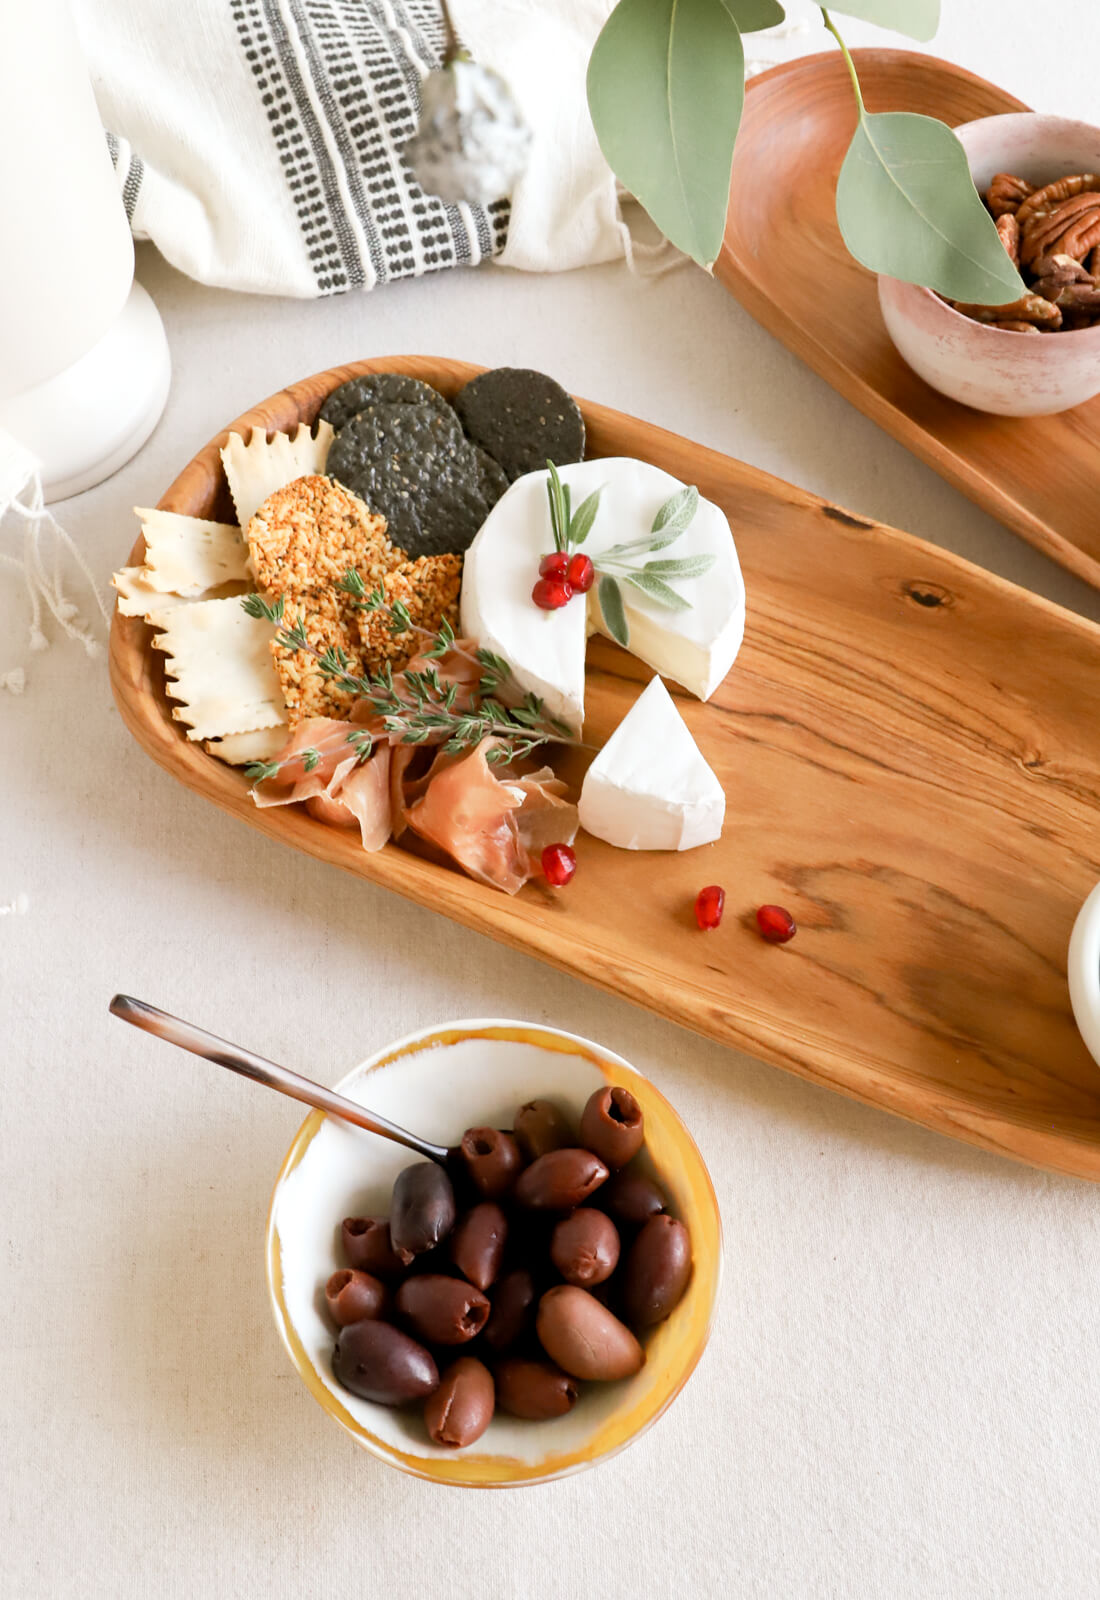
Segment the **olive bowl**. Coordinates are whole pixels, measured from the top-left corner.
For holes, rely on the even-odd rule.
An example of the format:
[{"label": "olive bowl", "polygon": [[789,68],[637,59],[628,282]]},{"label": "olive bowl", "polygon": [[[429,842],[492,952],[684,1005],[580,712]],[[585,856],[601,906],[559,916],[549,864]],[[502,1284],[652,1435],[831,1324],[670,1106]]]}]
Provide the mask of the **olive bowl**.
[{"label": "olive bowl", "polygon": [[592,1091],[608,1083],[628,1087],[643,1109],[646,1133],[645,1161],[669,1196],[669,1208],[691,1232],[694,1264],[687,1292],[670,1316],[645,1335],[646,1363],[636,1376],[616,1383],[586,1384],[573,1411],[552,1421],[526,1422],[498,1413],[476,1445],[456,1450],[434,1445],[428,1437],[419,1407],[395,1410],[356,1397],[339,1386],[331,1370],[335,1331],[325,1311],[323,1286],[330,1273],[345,1265],[340,1252],[340,1223],[346,1215],[386,1214],[394,1178],[410,1160],[409,1151],[315,1112],[304,1120],[280,1168],[270,1205],[266,1245],[267,1278],[276,1324],[296,1370],[315,1399],[363,1448],[393,1466],[427,1480],[466,1487],[509,1487],[551,1481],[595,1465],[622,1450],[657,1420],[681,1392],[704,1351],[710,1331],[721,1274],[721,1221],[715,1192],[702,1157],[681,1119],[652,1083],[620,1057],[592,1041],[542,1025],[498,1020],[468,1020],[422,1030],[380,1050],[334,1086],[344,1095],[443,1145],[455,1145],[467,1126],[510,1126],[516,1108],[536,1096],[553,1100],[576,1119]]}]

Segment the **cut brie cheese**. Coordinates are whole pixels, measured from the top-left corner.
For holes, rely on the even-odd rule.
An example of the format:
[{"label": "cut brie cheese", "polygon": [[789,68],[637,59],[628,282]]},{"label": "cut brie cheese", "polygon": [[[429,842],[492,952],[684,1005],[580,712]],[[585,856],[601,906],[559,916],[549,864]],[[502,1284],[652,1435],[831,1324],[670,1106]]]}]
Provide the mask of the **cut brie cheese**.
[{"label": "cut brie cheese", "polygon": [[687,850],[719,839],[724,819],[725,796],[717,777],[702,756],[660,677],[653,679],[593,761],[584,780],[579,805],[580,823],[588,832],[618,847],[637,850]]},{"label": "cut brie cheese", "polygon": [[[590,632],[608,633],[598,602],[598,587],[554,611],[539,610],[530,597],[541,557],[553,549],[546,488],[547,472],[536,472],[518,479],[494,507],[466,554],[461,603],[462,632],[509,661],[519,685],[542,698],[549,712],[579,729],[583,721],[585,640]],[[688,604],[681,611],[666,608],[624,580],[620,584],[630,634],[629,651],[705,701],[727,675],[740,646],[745,622],[745,590],[729,523],[718,506],[701,498],[691,523],[658,559],[711,555],[714,563],[703,577],[673,580],[673,587]],[[595,560],[611,545],[646,539],[659,510],[683,485],[668,473],[634,458],[601,458],[560,469],[575,509],[596,488],[602,489],[599,508],[583,551]]]}]

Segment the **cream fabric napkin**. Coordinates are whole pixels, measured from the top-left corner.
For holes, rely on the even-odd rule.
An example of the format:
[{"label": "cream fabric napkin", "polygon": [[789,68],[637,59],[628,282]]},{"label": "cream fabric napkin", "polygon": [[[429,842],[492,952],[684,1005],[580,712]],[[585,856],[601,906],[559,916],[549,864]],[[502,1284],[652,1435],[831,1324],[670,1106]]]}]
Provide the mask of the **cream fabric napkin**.
[{"label": "cream fabric napkin", "polygon": [[535,133],[531,162],[510,203],[450,206],[421,192],[401,159],[401,149],[416,127],[419,81],[439,60],[445,31],[436,0],[111,0],[74,0],[74,12],[134,233],[152,240],[171,263],[201,282],[241,290],[306,297],[335,293],[494,257],[520,270],[558,270],[620,257],[630,249],[612,175],[599,150],[584,99],[587,56],[614,0],[454,0],[453,13],[464,44],[510,83]]}]

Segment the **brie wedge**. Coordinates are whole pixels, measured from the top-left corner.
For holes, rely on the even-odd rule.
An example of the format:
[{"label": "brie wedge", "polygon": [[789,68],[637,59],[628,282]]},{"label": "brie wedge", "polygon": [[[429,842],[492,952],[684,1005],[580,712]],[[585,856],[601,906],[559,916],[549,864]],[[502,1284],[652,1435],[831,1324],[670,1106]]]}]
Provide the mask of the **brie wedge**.
[{"label": "brie wedge", "polygon": [[[466,553],[461,600],[461,632],[508,661],[520,686],[542,698],[548,711],[578,730],[583,723],[585,642],[590,632],[608,633],[598,602],[598,581],[587,597],[578,595],[557,611],[540,610],[530,598],[541,557],[553,549],[545,471],[518,478],[494,507]],[[729,524],[719,506],[700,498],[694,518],[674,543],[659,552],[659,559],[711,555],[714,561],[703,577],[673,580],[672,585],[686,603],[683,609],[667,609],[626,581],[619,580],[630,634],[630,652],[701,699],[708,699],[728,673],[743,639],[746,593]],[[574,510],[593,490],[602,489],[597,516],[582,550],[596,561],[609,546],[646,539],[661,508],[683,485],[671,475],[635,458],[604,458],[563,467],[559,475],[570,491]]]},{"label": "brie wedge", "polygon": [[590,833],[620,848],[639,850],[685,850],[718,840],[722,832],[726,798],[718,779],[701,754],[660,677],[655,677],[594,759],[584,779],[579,805],[580,824]]}]

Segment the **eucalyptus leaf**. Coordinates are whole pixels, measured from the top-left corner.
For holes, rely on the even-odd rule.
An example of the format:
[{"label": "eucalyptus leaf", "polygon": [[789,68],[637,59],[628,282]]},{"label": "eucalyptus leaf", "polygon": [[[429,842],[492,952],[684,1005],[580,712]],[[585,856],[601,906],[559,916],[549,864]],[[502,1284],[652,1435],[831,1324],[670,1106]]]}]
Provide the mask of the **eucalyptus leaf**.
[{"label": "eucalyptus leaf", "polygon": [[758,31],[778,25],[785,20],[785,11],[777,0],[728,0],[728,7],[742,33]]},{"label": "eucalyptus leaf", "polygon": [[596,488],[581,504],[573,515],[569,524],[569,537],[571,545],[578,546],[584,543],[593,525],[598,509],[602,488]]},{"label": "eucalyptus leaf", "polygon": [[674,577],[687,578],[704,576],[714,564],[716,558],[713,553],[702,553],[694,556],[647,561],[643,570],[649,573],[658,575],[666,579]]},{"label": "eucalyptus leaf", "polygon": [[602,152],[622,184],[639,200],[661,231],[685,253],[709,269],[721,249],[728,203],[733,150],[744,99],[744,55],[736,17],[748,0],[619,0],[596,41],[588,66],[587,87],[589,108]]},{"label": "eucalyptus leaf", "polygon": [[670,610],[684,611],[691,608],[691,603],[673,589],[661,578],[651,574],[644,569],[640,572],[630,574],[625,580],[653,601]]},{"label": "eucalyptus leaf", "polygon": [[961,143],[946,125],[930,117],[909,113],[861,113],[860,121],[839,175],[836,193],[837,216],[844,242],[853,256],[872,271],[935,289],[949,298],[970,303],[998,305],[1010,302],[1025,294],[1024,285],[1000,241],[994,222],[976,192]]},{"label": "eucalyptus leaf", "polygon": [[862,19],[923,42],[931,41],[937,30],[940,18],[940,0],[837,0],[828,8],[839,13]]},{"label": "eucalyptus leaf", "polygon": [[608,632],[615,641],[625,648],[629,646],[629,630],[619,582],[613,577],[605,575],[600,578],[598,589],[598,597],[601,610]]},{"label": "eucalyptus leaf", "polygon": [[675,492],[659,509],[652,524],[652,532],[672,534],[681,532],[690,524],[696,513],[699,500],[699,493],[697,487],[688,485]]}]

